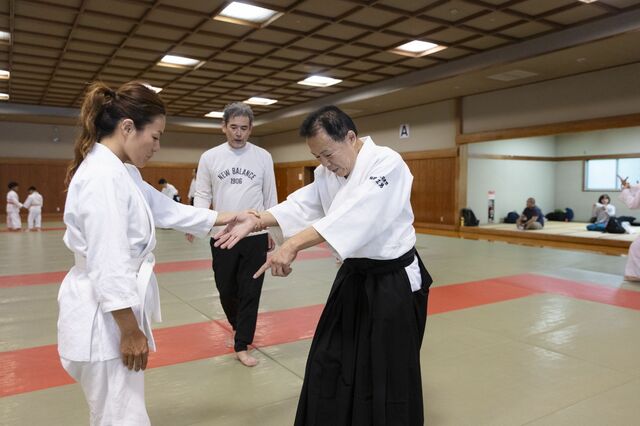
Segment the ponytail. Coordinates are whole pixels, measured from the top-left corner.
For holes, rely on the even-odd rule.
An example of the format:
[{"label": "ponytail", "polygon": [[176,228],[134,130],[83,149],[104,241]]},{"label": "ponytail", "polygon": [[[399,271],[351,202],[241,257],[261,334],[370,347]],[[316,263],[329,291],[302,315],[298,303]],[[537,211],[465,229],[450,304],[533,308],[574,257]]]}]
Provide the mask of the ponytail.
[{"label": "ponytail", "polygon": [[157,94],[143,83],[136,81],[123,84],[116,92],[101,82],[94,82],[89,86],[80,111],[80,120],[81,132],[75,142],[74,151],[74,158],[68,168],[65,183],[67,187],[73,176],[82,162],[97,142],[113,133],[120,120],[127,118],[131,119],[134,123],[136,130],[140,130],[157,116],[166,114],[166,109],[164,104]]},{"label": "ponytail", "polygon": [[96,120],[101,113],[105,104],[115,98],[115,93],[107,86],[103,83],[99,82],[95,82],[89,86],[80,111],[80,119],[81,131],[75,142],[74,151],[74,158],[68,168],[65,183],[68,186],[73,176],[82,162],[99,138]]}]

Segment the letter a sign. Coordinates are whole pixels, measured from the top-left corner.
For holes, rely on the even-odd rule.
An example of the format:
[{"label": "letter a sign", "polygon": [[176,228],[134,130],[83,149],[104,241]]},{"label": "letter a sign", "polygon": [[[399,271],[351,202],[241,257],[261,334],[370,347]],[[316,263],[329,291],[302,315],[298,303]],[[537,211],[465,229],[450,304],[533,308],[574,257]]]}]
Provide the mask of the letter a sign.
[{"label": "letter a sign", "polygon": [[401,124],[399,130],[399,138],[403,139],[404,138],[409,138],[410,136],[410,128],[409,124]]}]

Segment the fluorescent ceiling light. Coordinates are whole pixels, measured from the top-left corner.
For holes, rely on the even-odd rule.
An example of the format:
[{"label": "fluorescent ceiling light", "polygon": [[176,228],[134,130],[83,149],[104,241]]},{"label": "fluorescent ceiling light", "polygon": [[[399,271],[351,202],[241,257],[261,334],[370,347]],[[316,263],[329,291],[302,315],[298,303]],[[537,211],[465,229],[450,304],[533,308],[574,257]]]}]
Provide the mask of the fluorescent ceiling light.
[{"label": "fluorescent ceiling light", "polygon": [[487,76],[487,78],[500,81],[510,81],[522,79],[538,75],[537,73],[521,70],[512,70],[506,72]]},{"label": "fluorescent ceiling light", "polygon": [[446,46],[442,46],[434,43],[417,40],[415,40],[399,46],[391,50],[392,53],[394,53],[407,56],[418,57],[424,56],[438,52],[446,49]]},{"label": "fluorescent ceiling light", "polygon": [[9,32],[1,31],[0,32],[0,41],[10,41],[11,37]]},{"label": "fluorescent ceiling light", "polygon": [[171,55],[165,55],[158,64],[162,66],[177,67],[195,67],[201,64],[202,62],[198,60],[179,56]]},{"label": "fluorescent ceiling light", "polygon": [[592,3],[598,0],[578,0],[584,3]]},{"label": "fluorescent ceiling light", "polygon": [[0,80],[6,80],[10,78],[10,72],[6,70],[0,70]]},{"label": "fluorescent ceiling light", "polygon": [[205,117],[214,118],[223,118],[223,112],[219,111],[212,111],[206,114],[205,113]]},{"label": "fluorescent ceiling light", "polygon": [[278,101],[276,100],[267,98],[257,97],[252,97],[242,102],[252,105],[269,105],[274,104]]},{"label": "fluorescent ceiling light", "polygon": [[156,93],[162,92],[163,88],[156,87],[149,84],[144,84],[146,87],[152,90]]},{"label": "fluorescent ceiling light", "polygon": [[9,94],[4,93],[0,93],[0,100],[8,100],[9,98]]},{"label": "fluorescent ceiling light", "polygon": [[269,9],[240,2],[234,1],[222,10],[214,19],[238,24],[255,26],[260,27],[264,27],[282,15],[282,13]]},{"label": "fluorescent ceiling light", "polygon": [[309,77],[302,81],[298,81],[298,84],[319,87],[326,87],[334,85],[342,82],[342,80],[318,75],[314,75]]}]

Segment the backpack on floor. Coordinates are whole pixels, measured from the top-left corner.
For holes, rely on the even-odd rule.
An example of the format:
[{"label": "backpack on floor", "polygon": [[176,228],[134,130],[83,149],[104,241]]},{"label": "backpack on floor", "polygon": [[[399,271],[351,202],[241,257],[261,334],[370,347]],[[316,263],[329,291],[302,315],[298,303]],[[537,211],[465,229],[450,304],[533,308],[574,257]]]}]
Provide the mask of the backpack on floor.
[{"label": "backpack on floor", "polygon": [[625,229],[622,227],[621,223],[618,218],[614,217],[610,217],[608,222],[605,228],[605,232],[609,233],[618,234],[622,234],[626,233]]},{"label": "backpack on floor", "polygon": [[565,221],[566,217],[566,213],[561,210],[557,209],[552,212],[548,213],[545,217],[547,220],[552,221]]},{"label": "backpack on floor", "polygon": [[566,218],[565,216],[566,221],[572,221],[574,217],[574,213],[573,209],[569,208],[566,208],[565,210]]},{"label": "backpack on floor", "polygon": [[513,224],[516,223],[520,215],[515,211],[512,211],[511,213],[510,211],[504,219],[504,223],[509,223]]},{"label": "backpack on floor", "polygon": [[461,216],[463,219],[464,226],[478,226],[479,222],[474,213],[471,209],[466,208],[462,208],[464,209],[461,209]]}]

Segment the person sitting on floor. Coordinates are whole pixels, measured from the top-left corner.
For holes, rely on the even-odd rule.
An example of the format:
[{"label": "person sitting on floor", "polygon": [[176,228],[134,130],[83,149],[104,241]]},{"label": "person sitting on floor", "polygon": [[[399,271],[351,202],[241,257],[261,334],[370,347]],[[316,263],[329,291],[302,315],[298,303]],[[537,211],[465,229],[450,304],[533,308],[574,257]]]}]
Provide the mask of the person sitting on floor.
[{"label": "person sitting on floor", "polygon": [[526,207],[523,211],[521,215],[516,222],[517,228],[520,230],[538,230],[543,228],[544,224],[544,217],[541,210],[536,206],[536,202],[534,198],[531,197],[526,200]]},{"label": "person sitting on floor", "polygon": [[609,195],[603,193],[599,198],[597,203],[593,203],[592,218],[592,223],[587,226],[587,230],[604,232],[611,216],[615,216],[616,212],[615,206],[612,205]]}]

